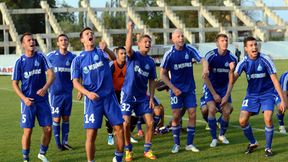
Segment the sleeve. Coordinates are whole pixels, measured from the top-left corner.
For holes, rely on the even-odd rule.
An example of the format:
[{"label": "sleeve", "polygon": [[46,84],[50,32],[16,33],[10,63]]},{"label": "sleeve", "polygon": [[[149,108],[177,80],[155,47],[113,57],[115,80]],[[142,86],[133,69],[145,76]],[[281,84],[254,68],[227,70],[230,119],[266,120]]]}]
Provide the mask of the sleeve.
[{"label": "sleeve", "polygon": [[73,59],[71,67],[71,80],[78,78],[78,79],[81,78],[82,72],[80,65],[79,58],[80,57],[77,57]]},{"label": "sleeve", "polygon": [[110,61],[109,64],[109,68],[110,66],[111,73],[114,73],[115,69],[114,61]]},{"label": "sleeve", "polygon": [[263,61],[266,66],[267,70],[270,76],[272,74],[276,74],[277,71],[275,66],[271,59],[269,59],[271,58],[265,55],[263,55]]},{"label": "sleeve", "polygon": [[50,62],[48,60],[45,55],[41,54],[40,55],[42,56],[42,60],[45,71],[47,71],[47,70],[52,68],[52,66]]},{"label": "sleeve", "polygon": [[288,91],[288,73],[286,73],[286,75],[284,77],[283,81],[283,85],[281,85],[283,91]]},{"label": "sleeve", "polygon": [[19,60],[16,60],[14,67],[13,71],[14,69],[12,76],[12,80],[19,80],[17,81],[22,80],[21,74],[22,68],[21,70],[21,65],[20,61],[21,63],[21,58],[17,59]]},{"label": "sleeve", "polygon": [[237,64],[236,68],[234,72],[234,73],[239,75],[239,77],[244,70],[245,70],[245,65],[244,67],[245,63],[243,59],[242,61],[239,62],[239,64]]},{"label": "sleeve", "polygon": [[165,53],[160,65],[160,67],[168,70],[170,69],[170,65],[169,67],[170,63],[170,56],[169,51]]},{"label": "sleeve", "polygon": [[186,45],[187,49],[192,53],[192,57],[199,63],[201,61],[202,57],[200,56],[200,52],[195,48],[189,45]]}]

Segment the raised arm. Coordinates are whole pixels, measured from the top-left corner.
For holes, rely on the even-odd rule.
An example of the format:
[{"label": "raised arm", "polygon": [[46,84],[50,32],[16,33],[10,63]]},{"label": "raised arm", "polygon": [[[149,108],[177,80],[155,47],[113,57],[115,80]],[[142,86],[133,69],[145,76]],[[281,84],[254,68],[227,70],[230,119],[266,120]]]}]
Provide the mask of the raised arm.
[{"label": "raised arm", "polygon": [[134,24],[133,22],[129,21],[127,27],[128,32],[127,33],[125,45],[126,47],[126,52],[128,57],[132,57],[133,53],[132,47],[133,43],[133,37],[132,39],[133,34]]},{"label": "raised arm", "polygon": [[99,48],[108,54],[110,60],[115,60],[116,58],[116,56],[114,52],[107,47],[107,43],[106,42],[102,40],[102,41],[99,42]]}]

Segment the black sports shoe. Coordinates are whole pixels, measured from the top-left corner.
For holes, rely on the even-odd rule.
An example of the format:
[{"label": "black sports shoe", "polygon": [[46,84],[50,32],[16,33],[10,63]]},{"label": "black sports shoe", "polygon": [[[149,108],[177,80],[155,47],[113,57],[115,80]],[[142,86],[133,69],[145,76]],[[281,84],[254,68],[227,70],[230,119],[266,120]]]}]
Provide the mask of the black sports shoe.
[{"label": "black sports shoe", "polygon": [[64,151],[65,150],[62,145],[57,145],[57,150],[60,151]]},{"label": "black sports shoe", "polygon": [[265,151],[265,156],[267,157],[271,157],[273,154],[271,149],[266,148]]},{"label": "black sports shoe", "polygon": [[245,152],[245,154],[249,154],[253,152],[258,146],[258,144],[256,141],[255,144],[248,144],[247,148]]},{"label": "black sports shoe", "polygon": [[69,150],[73,150],[73,149],[70,145],[66,144],[64,144],[63,147],[64,149]]}]

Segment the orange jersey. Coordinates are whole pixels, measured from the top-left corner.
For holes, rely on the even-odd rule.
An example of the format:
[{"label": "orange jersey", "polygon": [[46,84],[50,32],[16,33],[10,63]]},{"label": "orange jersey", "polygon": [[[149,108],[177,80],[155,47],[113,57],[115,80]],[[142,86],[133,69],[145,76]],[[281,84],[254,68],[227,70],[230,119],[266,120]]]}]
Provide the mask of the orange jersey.
[{"label": "orange jersey", "polygon": [[116,61],[117,60],[113,61],[114,68],[114,72],[112,74],[113,82],[114,90],[117,91],[121,91],[121,90],[124,80],[126,73],[126,62],[125,65],[121,68],[119,67]]}]

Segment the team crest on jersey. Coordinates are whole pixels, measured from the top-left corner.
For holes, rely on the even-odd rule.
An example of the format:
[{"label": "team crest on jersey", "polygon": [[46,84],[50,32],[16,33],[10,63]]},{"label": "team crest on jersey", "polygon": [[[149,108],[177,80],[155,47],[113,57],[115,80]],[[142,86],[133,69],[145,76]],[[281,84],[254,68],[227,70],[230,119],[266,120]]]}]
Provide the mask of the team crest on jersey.
[{"label": "team crest on jersey", "polygon": [[22,61],[25,61],[27,59],[23,58],[22,57]]},{"label": "team crest on jersey", "polygon": [[257,71],[262,71],[263,69],[263,67],[259,64],[257,68]]},{"label": "team crest on jersey", "polygon": [[150,68],[149,64],[146,64],[145,67],[146,70],[149,70]]},{"label": "team crest on jersey", "polygon": [[70,61],[68,59],[65,64],[66,66],[70,66]]},{"label": "team crest on jersey", "polygon": [[227,67],[229,66],[229,63],[227,61],[224,66]]},{"label": "team crest on jersey", "polygon": [[189,56],[187,52],[185,55],[185,59],[188,60],[189,58]]},{"label": "team crest on jersey", "polygon": [[97,55],[96,54],[93,58],[94,61],[98,61],[99,60],[99,56]]},{"label": "team crest on jersey", "polygon": [[36,60],[35,59],[34,66],[39,66],[41,64]]},{"label": "team crest on jersey", "polygon": [[83,69],[83,73],[86,74],[90,71],[89,70],[88,67],[84,67]]}]

